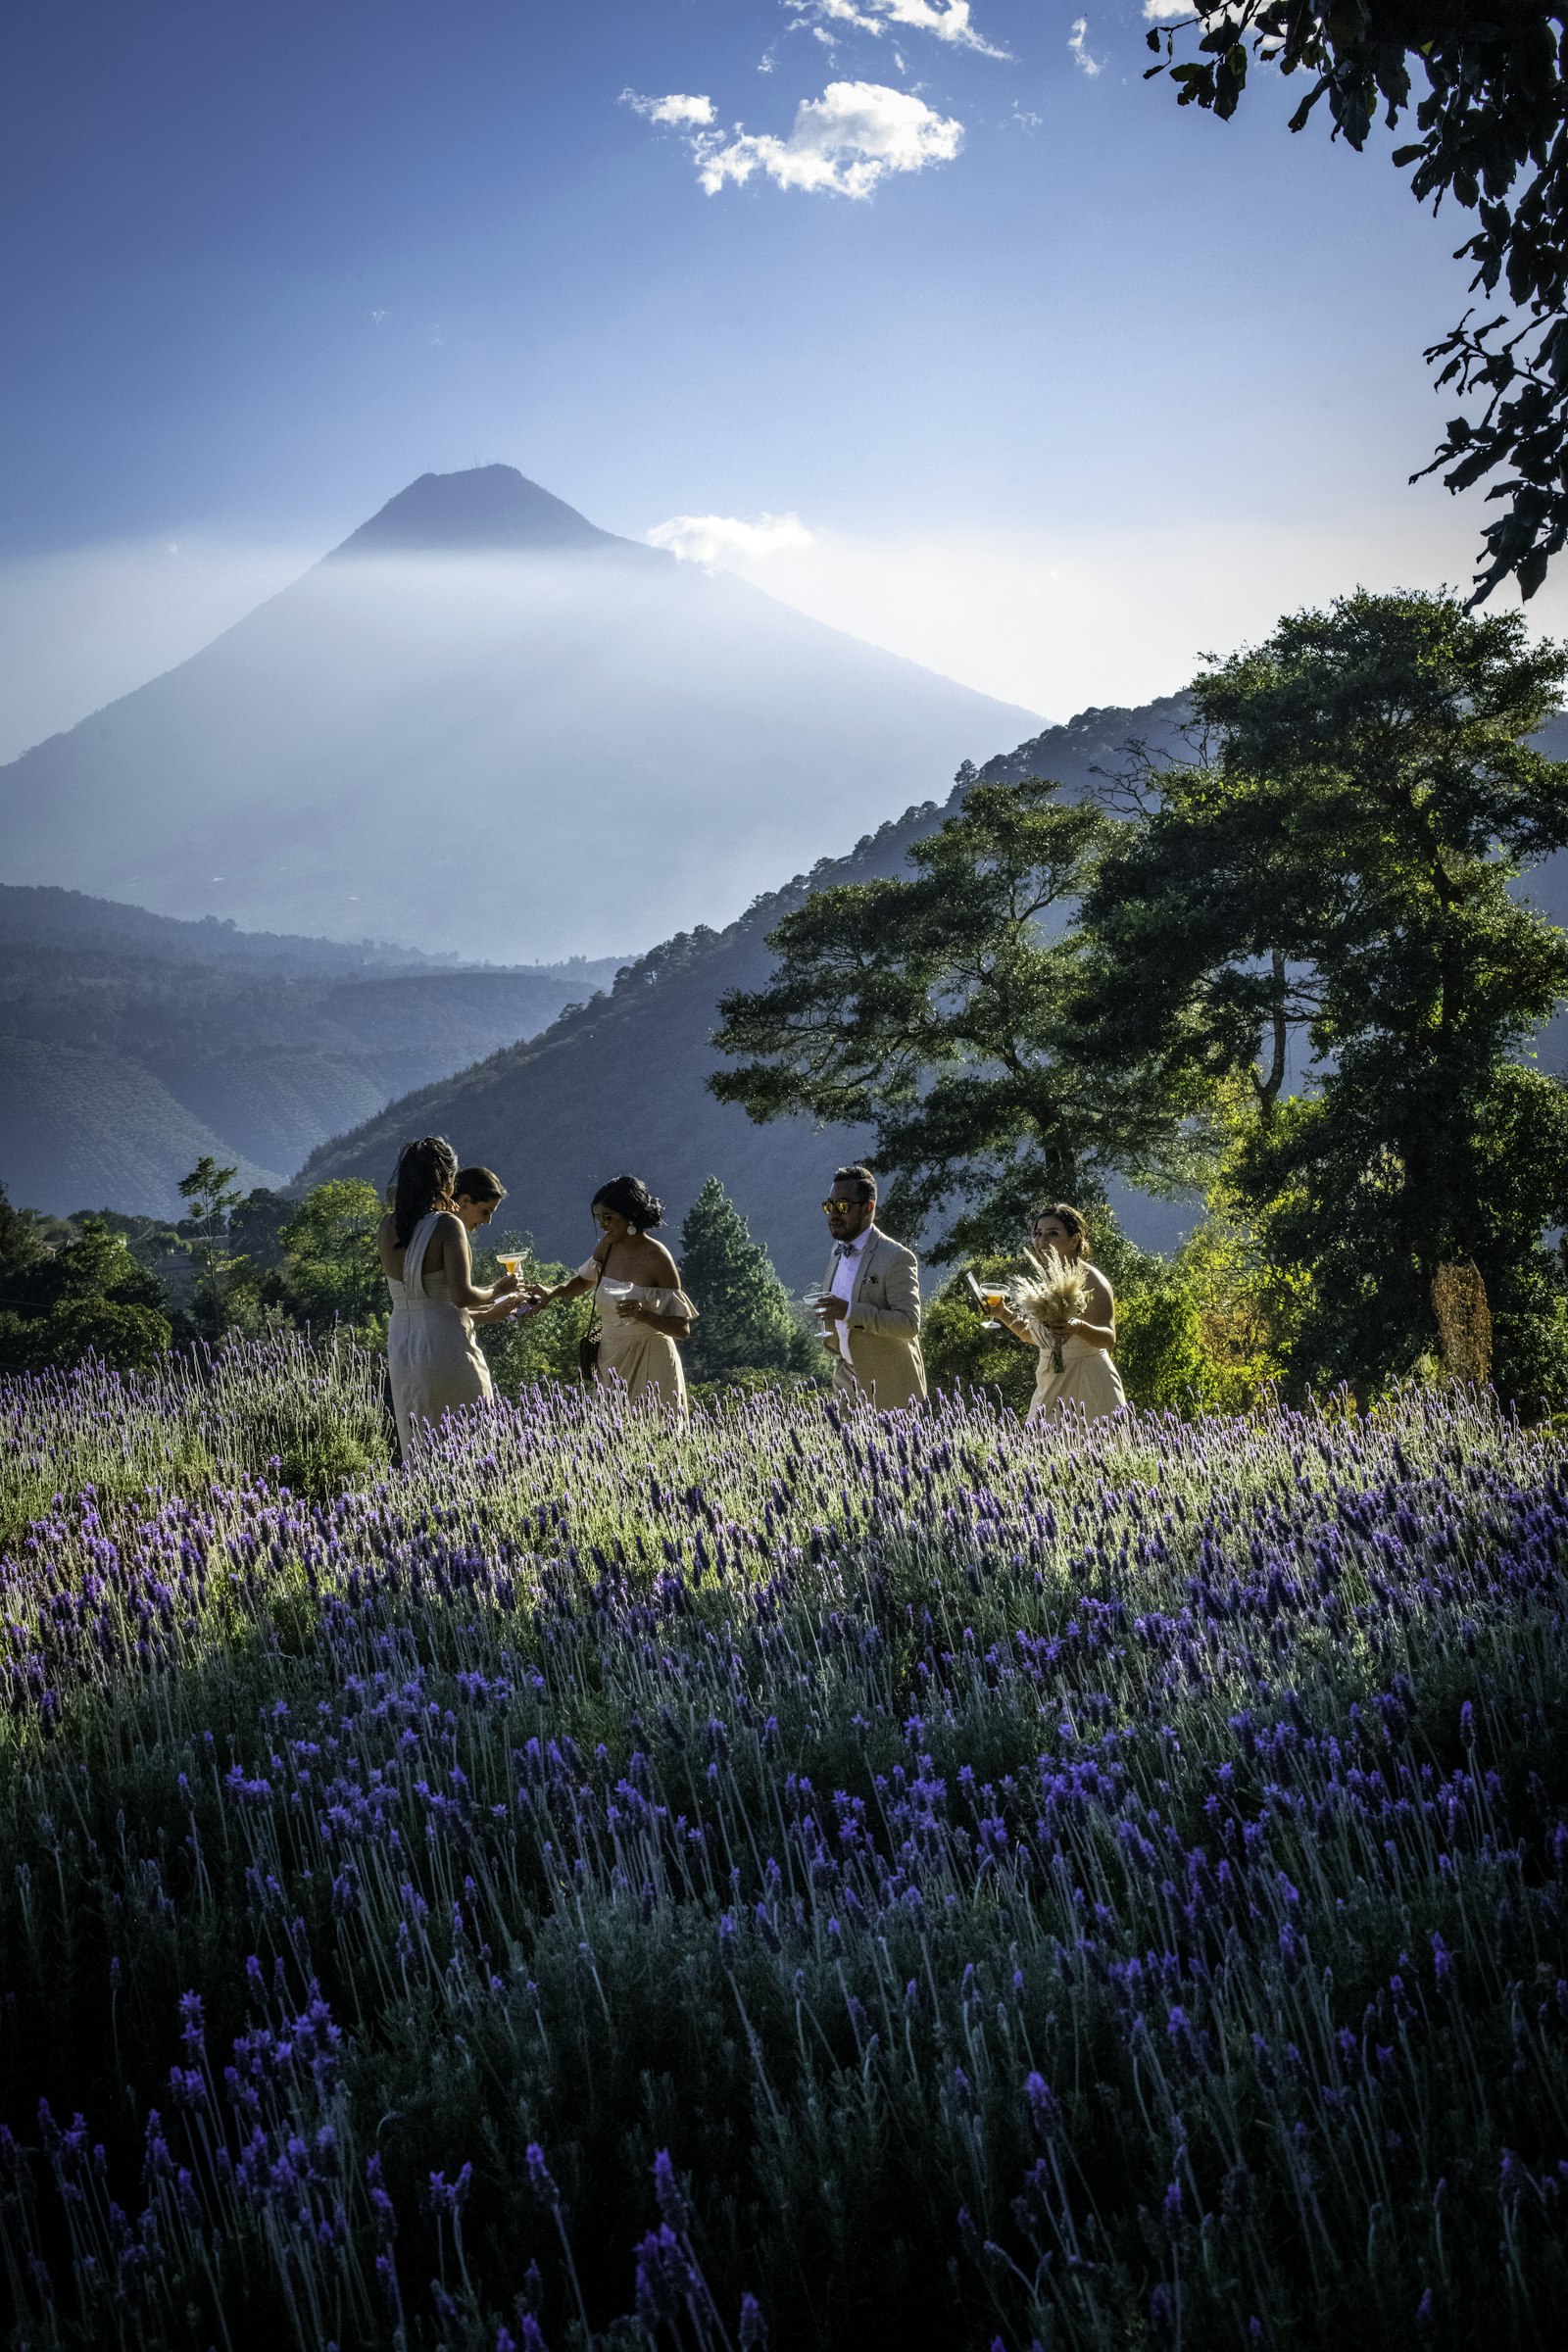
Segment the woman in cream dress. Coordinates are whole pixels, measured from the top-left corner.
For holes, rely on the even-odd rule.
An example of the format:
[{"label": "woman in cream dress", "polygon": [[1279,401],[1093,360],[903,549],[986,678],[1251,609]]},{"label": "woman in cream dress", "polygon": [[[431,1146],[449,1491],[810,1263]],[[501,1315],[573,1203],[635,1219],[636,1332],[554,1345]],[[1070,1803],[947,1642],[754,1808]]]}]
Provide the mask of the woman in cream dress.
[{"label": "woman in cream dress", "polygon": [[1039,1349],[1034,1395],[1026,1418],[1029,1423],[1046,1422],[1074,1406],[1088,1418],[1106,1417],[1125,1409],[1128,1400],[1110,1352],[1116,1341],[1114,1297],[1108,1279],[1090,1262],[1086,1225],[1081,1213],[1064,1202],[1038,1211],[1031,1231],[1035,1255],[1049,1262],[1050,1252],[1079,1272],[1089,1296],[1088,1315],[1051,1328],[1044,1339],[1004,1305],[995,1316],[1018,1338]]},{"label": "woman in cream dress", "polygon": [[639,1178],[622,1175],[601,1188],[590,1204],[602,1237],[594,1251],[564,1285],[529,1293],[538,1305],[594,1292],[599,1314],[600,1342],[596,1378],[601,1385],[620,1382],[633,1399],[653,1396],[679,1415],[686,1411],[686,1381],[676,1342],[687,1337],[698,1310],[681,1289],[679,1271],[669,1251],[649,1234],[662,1219],[662,1207]]},{"label": "woman in cream dress", "polygon": [[381,1223],[377,1245],[393,1301],[388,1333],[388,1359],[394,1410],[405,1462],[422,1442],[425,1425],[437,1423],[448,1410],[491,1396],[492,1380],[474,1335],[474,1320],[494,1320],[514,1310],[516,1275],[506,1275],[492,1287],[473,1284],[468,1235],[489,1221],[505,1193],[488,1170],[466,1170],[461,1198],[455,1191],[460,1175],[456,1153],[444,1138],[426,1138],[405,1147],[394,1179],[394,1207]]}]

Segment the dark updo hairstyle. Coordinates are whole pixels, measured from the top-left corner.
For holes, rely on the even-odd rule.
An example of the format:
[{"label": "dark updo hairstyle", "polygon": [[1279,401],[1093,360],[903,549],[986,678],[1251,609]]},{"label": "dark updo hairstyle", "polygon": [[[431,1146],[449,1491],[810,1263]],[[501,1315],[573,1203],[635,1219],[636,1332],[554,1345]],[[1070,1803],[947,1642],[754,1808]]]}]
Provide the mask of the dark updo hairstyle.
[{"label": "dark updo hairstyle", "polygon": [[1086,1261],[1092,1261],[1092,1255],[1087,1221],[1082,1213],[1072,1205],[1060,1201],[1042,1204],[1035,1209],[1032,1223],[1036,1224],[1044,1217],[1052,1217],[1062,1224],[1069,1235],[1081,1239],[1080,1257]]},{"label": "dark updo hairstyle", "polygon": [[459,1173],[457,1153],[443,1137],[424,1137],[407,1145],[401,1152],[391,1187],[395,1234],[398,1247],[407,1248],[421,1217],[433,1210],[450,1208],[453,1204],[454,1183]]},{"label": "dark updo hairstyle", "polygon": [[591,1208],[605,1207],[623,1218],[628,1225],[641,1233],[660,1226],[663,1216],[662,1204],[638,1177],[622,1173],[601,1187],[592,1198]]},{"label": "dark updo hairstyle", "polygon": [[452,1191],[454,1200],[466,1198],[475,1205],[498,1203],[507,1197],[506,1188],[492,1169],[478,1165],[462,1168],[453,1180]]}]

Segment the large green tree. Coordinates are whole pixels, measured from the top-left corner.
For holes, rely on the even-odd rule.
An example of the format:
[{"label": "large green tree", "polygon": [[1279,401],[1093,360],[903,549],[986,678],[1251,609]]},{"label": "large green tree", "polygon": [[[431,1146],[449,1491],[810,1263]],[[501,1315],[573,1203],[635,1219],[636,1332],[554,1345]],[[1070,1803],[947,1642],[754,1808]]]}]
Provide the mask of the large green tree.
[{"label": "large green tree", "polygon": [[769,938],[779,962],[766,988],[725,996],[715,1044],[741,1065],[710,1077],[711,1090],[760,1121],[806,1109],[820,1121],[871,1127],[890,1228],[910,1233],[945,1222],[936,1254],[1012,1245],[1030,1207],[1042,1198],[1098,1194],[1108,1168],[1155,1163],[1174,1127],[1162,1099],[1106,1088],[1061,1054],[1081,953],[1070,914],[1119,827],[1099,806],[1064,802],[1055,783],[1034,779],[1014,784],[969,782],[960,811],[908,851],[913,876],[821,890],[787,915]]},{"label": "large green tree", "polygon": [[742,1214],[714,1176],[705,1182],[685,1218],[680,1235],[682,1283],[700,1310],[685,1351],[688,1372],[699,1381],[716,1381],[740,1371],[813,1373],[823,1355],[819,1339],[800,1321],[764,1246],[754,1239]]},{"label": "large green tree", "polygon": [[[1437,207],[1445,197],[1475,214],[1477,224],[1455,256],[1473,265],[1472,288],[1487,299],[1426,355],[1439,368],[1438,385],[1480,396],[1480,416],[1452,417],[1428,471],[1446,466],[1445,481],[1455,492],[1501,470],[1491,495],[1504,510],[1488,531],[1476,602],[1510,575],[1529,598],[1568,537],[1568,24],[1556,0],[1227,0],[1148,34],[1178,86],[1180,100],[1230,117],[1242,99],[1253,58],[1310,84],[1289,126],[1299,131],[1321,104],[1335,134],[1360,150],[1381,109],[1391,129],[1412,115],[1415,136],[1394,151],[1395,166],[1411,169],[1411,193]],[[1182,16],[1179,1],[1152,0],[1145,15]],[[1177,40],[1195,30],[1198,54],[1175,61]],[[1505,306],[1490,316],[1501,287]]]},{"label": "large green tree", "polygon": [[374,1187],[364,1180],[340,1179],[314,1188],[279,1230],[284,1297],[297,1321],[318,1327],[340,1322],[359,1327],[376,1326],[387,1313],[389,1296],[375,1244],[384,1206]]},{"label": "large green tree", "polygon": [[[1439,1263],[1475,1261],[1499,1317],[1499,1370],[1520,1390],[1544,1379],[1544,1323],[1556,1324],[1542,1232],[1568,1217],[1568,1096],[1525,1059],[1533,1034],[1568,992],[1568,941],[1507,888],[1519,870],[1568,842],[1568,769],[1529,746],[1568,680],[1568,651],[1527,644],[1519,615],[1476,617],[1449,596],[1354,596],[1284,621],[1267,643],[1214,666],[1192,689],[1212,763],[1166,774],[1157,808],[1106,857],[1086,901],[1082,1053],[1108,1071],[1179,1091],[1242,1086],[1250,1100],[1231,1178],[1273,1262],[1313,1278],[1294,1348],[1301,1377],[1376,1379],[1405,1367],[1431,1341],[1430,1284]],[[1305,1089],[1287,1092],[1287,1039],[1298,1033]]]}]

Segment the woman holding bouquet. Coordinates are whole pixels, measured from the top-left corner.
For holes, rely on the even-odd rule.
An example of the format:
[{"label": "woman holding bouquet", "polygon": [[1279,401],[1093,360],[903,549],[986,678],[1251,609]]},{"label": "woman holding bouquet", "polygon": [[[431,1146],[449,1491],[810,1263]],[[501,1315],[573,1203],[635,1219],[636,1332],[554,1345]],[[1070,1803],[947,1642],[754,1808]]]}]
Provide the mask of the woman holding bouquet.
[{"label": "woman holding bouquet", "polygon": [[1009,1283],[996,1316],[1014,1336],[1040,1349],[1035,1391],[1026,1420],[1031,1423],[1052,1420],[1071,1405],[1090,1418],[1107,1417],[1125,1408],[1127,1399],[1110,1352],[1116,1341],[1114,1297],[1108,1279],[1091,1263],[1085,1218],[1076,1208],[1060,1201],[1038,1211],[1032,1227],[1032,1252],[1039,1269],[1037,1277]]}]

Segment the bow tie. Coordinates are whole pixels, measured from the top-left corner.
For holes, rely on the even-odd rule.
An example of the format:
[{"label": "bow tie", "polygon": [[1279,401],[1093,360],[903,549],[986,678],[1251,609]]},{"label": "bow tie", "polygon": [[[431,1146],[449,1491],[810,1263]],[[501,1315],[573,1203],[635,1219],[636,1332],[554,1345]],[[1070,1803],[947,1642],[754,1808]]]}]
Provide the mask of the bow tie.
[{"label": "bow tie", "polygon": [[837,1258],[847,1258],[856,1256],[858,1252],[858,1244],[841,1242],[836,1246],[835,1254]]}]

